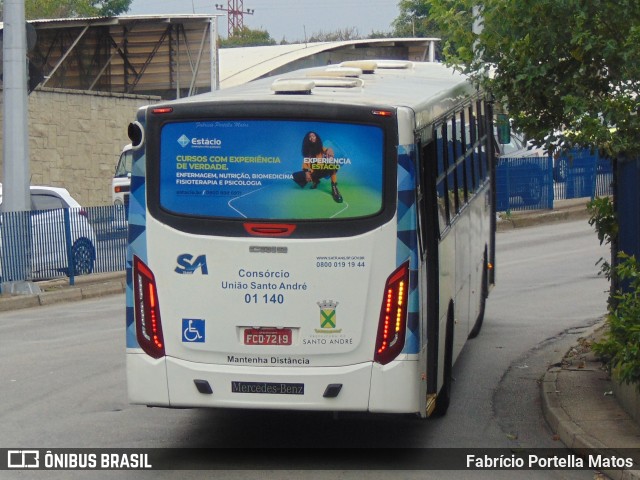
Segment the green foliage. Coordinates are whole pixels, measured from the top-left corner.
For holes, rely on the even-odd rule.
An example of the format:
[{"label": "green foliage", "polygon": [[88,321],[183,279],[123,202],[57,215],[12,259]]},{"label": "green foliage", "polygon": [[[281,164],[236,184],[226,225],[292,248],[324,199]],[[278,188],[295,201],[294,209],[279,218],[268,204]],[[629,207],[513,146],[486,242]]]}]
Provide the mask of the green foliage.
[{"label": "green foliage", "polygon": [[[616,250],[613,245],[617,238],[619,229],[614,205],[612,201],[609,197],[597,197],[587,203],[587,208],[590,215],[589,224],[594,227],[601,245],[612,245],[612,252]],[[617,285],[618,280],[615,270],[612,266],[616,262],[615,254],[612,253],[612,262],[600,258],[596,264],[601,264],[601,273],[605,275],[607,279],[611,281],[611,293],[608,300],[609,306],[616,302],[613,297],[613,293]]]},{"label": "green foliage", "polygon": [[392,32],[378,31],[372,30],[370,34],[366,37],[372,39],[376,39],[391,38],[395,37],[394,33]]},{"label": "green foliage", "polygon": [[614,268],[617,277],[626,284],[625,288],[617,291],[614,296],[615,301],[610,305],[607,318],[609,330],[602,341],[593,345],[594,350],[607,360],[609,368],[616,371],[620,380],[628,384],[635,383],[640,390],[640,266],[635,257],[620,253],[617,264]]},{"label": "green foliage", "polygon": [[[640,266],[635,257],[620,251],[613,266],[607,262],[603,262],[601,269],[609,279],[614,279],[613,284],[623,286],[611,293],[609,298],[607,319],[608,331],[603,340],[594,344],[593,349],[606,360],[609,369],[615,369],[621,381],[628,383],[635,383],[640,390]],[[613,202],[607,197],[593,199],[587,205],[590,215],[589,224],[595,227],[601,245],[613,243],[618,236],[618,225]]]},{"label": "green foliage", "polygon": [[594,226],[601,245],[604,244],[609,244],[618,236],[618,226],[613,201],[608,197],[597,197],[586,204],[590,216],[589,221],[589,225]]},{"label": "green foliage", "polygon": [[220,40],[220,47],[223,48],[245,47],[254,46],[262,46],[275,45],[276,41],[272,39],[269,33],[265,30],[254,30],[244,26],[240,31],[235,33],[231,36],[229,38]]},{"label": "green foliage", "polygon": [[308,38],[307,42],[329,42],[344,41],[360,39],[362,38],[359,33],[356,27],[340,29],[333,31],[321,31],[315,32]]},{"label": "green foliage", "polygon": [[640,120],[637,96],[640,90],[640,3],[636,0],[483,0],[483,31],[479,34],[472,33],[473,10],[476,0],[404,0],[401,4],[407,4],[414,12],[425,12],[441,32],[447,32],[444,48],[447,62],[470,74],[493,93],[498,100],[504,103],[514,121],[514,125],[539,145],[549,145],[555,138],[547,137],[550,132],[564,132],[559,137],[567,147],[577,144],[596,148],[613,157],[622,154],[633,156],[640,154]]},{"label": "green foliage", "polygon": [[[506,107],[515,128],[522,131],[538,145],[549,147],[558,141],[565,147],[576,145],[594,148],[613,158],[624,155],[632,158],[640,154],[640,5],[637,0],[436,0],[402,0],[400,5],[405,7],[397,21],[406,23],[405,11],[426,16],[443,33],[444,52],[447,63],[470,75]],[[610,331],[606,339],[594,348],[609,359],[611,367],[616,368],[623,382],[640,384],[640,269],[635,258],[621,254],[610,263],[603,262],[602,270],[612,281],[613,290],[609,298],[608,317]],[[615,243],[618,231],[613,204],[606,198],[590,202],[591,225],[595,226],[600,243]],[[482,3],[482,32],[473,33],[474,7]]]},{"label": "green foliage", "polygon": [[333,42],[354,40],[365,39],[363,38],[374,39],[389,38],[393,36],[393,34],[389,32],[377,31],[373,31],[369,34],[365,36],[361,35],[356,27],[347,27],[349,28],[339,29],[332,31],[321,31],[315,32],[306,40],[309,42]]},{"label": "green foliage", "polygon": [[99,7],[99,14],[103,16],[117,16],[124,13],[128,12],[130,6],[133,0],[106,0],[99,2],[93,2],[95,7]]},{"label": "green foliage", "polygon": [[433,19],[431,12],[432,8],[428,1],[402,0],[398,4],[400,15],[393,21],[394,32],[394,36],[401,37],[442,37],[442,33],[438,25]]},{"label": "green foliage", "polygon": [[[68,18],[102,16],[116,16],[127,12],[133,0],[25,0],[25,16],[27,20],[55,18]],[[3,8],[4,2],[0,0],[0,8]]]}]

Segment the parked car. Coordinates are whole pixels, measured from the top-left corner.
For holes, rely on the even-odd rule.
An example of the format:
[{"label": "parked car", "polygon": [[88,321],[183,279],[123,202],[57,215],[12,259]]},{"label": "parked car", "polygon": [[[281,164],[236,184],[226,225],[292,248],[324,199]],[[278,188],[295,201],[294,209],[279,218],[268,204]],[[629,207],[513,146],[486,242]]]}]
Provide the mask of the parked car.
[{"label": "parked car", "polygon": [[[89,221],[87,212],[64,188],[45,186],[30,186],[31,202],[31,279],[41,279],[55,277],[61,273],[69,275],[89,274],[93,272],[96,256],[96,237],[93,229]],[[65,208],[68,213],[68,230],[65,224]],[[2,188],[0,184],[0,205],[2,202]],[[66,230],[71,234],[67,242]],[[4,221],[4,212],[0,218],[0,222]],[[0,248],[3,240],[0,236]]]},{"label": "parked car", "polygon": [[498,145],[497,178],[498,195],[504,205],[509,205],[509,197],[520,197],[524,205],[538,205],[542,199],[545,176],[542,159],[536,157],[546,157],[541,150],[533,150],[523,136],[512,131],[510,137],[510,143]]},{"label": "parked car", "polygon": [[513,133],[511,138],[516,137],[518,142],[521,146],[520,148],[512,150],[504,155],[511,158],[544,157],[551,157],[553,162],[553,174],[555,182],[566,182],[569,165],[567,156],[561,154],[559,149],[555,148],[555,151],[549,152],[546,147],[534,145],[531,141],[526,141],[522,135],[517,133]]},{"label": "parked car", "polygon": [[132,145],[130,144],[124,146],[118,161],[112,181],[112,200],[114,205],[119,206],[124,206],[128,205],[131,179],[131,174],[133,154]]},{"label": "parked car", "polygon": [[520,197],[524,205],[532,206],[540,203],[543,197],[543,189],[545,185],[545,173],[544,162],[548,160],[544,158],[537,159],[521,157],[521,158],[504,157],[498,159],[496,171],[498,197],[505,196],[506,203],[509,204],[508,197]]}]

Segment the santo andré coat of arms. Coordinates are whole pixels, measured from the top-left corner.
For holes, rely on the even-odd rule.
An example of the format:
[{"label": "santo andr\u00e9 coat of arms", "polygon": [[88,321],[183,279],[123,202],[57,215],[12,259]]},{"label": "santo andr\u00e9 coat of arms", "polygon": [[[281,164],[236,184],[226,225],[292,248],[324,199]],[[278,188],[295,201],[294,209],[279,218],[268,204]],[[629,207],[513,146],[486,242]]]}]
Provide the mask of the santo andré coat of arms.
[{"label": "santo andr\u00e9 coat of arms", "polygon": [[337,322],[336,309],[339,303],[332,300],[325,300],[316,303],[320,309],[320,329],[315,329],[316,333],[339,333],[343,330],[337,328]]}]

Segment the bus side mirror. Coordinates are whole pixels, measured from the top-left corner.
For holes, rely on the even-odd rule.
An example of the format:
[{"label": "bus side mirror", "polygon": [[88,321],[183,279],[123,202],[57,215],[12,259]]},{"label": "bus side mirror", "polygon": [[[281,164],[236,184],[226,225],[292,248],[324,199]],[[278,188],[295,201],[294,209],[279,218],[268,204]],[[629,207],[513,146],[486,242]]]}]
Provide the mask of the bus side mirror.
[{"label": "bus side mirror", "polygon": [[137,121],[129,124],[127,130],[128,136],[132,143],[132,148],[136,149],[140,148],[144,141],[144,131],[142,125]]}]

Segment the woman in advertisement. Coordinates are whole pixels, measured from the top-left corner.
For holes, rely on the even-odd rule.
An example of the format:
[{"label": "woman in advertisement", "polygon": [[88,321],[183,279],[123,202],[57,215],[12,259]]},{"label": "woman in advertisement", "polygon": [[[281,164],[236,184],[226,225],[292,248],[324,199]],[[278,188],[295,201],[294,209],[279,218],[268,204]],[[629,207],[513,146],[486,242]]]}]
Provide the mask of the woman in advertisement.
[{"label": "woman in advertisement", "polygon": [[321,138],[316,132],[310,131],[305,136],[302,143],[302,151],[303,161],[302,170],[304,174],[304,182],[299,183],[303,188],[307,183],[311,183],[311,189],[316,189],[321,179],[331,178],[331,191],[334,202],[343,203],[343,198],[338,189],[337,180],[339,165],[333,161],[334,153],[332,149],[324,147]]}]

